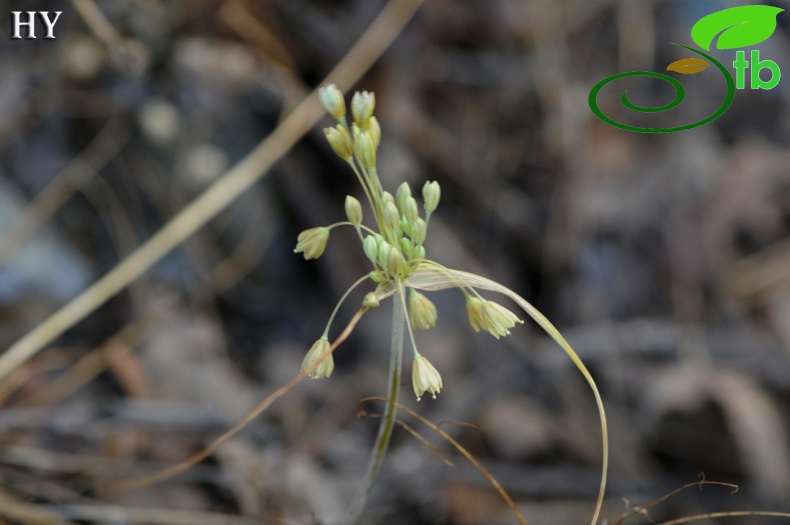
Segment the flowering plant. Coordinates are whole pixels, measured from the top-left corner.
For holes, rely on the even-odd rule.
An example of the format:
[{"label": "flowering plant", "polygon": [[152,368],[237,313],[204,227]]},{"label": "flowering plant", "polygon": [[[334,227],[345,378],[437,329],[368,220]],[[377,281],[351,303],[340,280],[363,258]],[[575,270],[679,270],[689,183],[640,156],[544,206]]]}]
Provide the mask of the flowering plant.
[{"label": "flowering plant", "polygon": [[383,189],[378,175],[376,159],[381,137],[381,127],[375,116],[375,95],[366,91],[355,93],[351,101],[351,124],[346,117],[346,105],[342,92],[332,84],[319,89],[320,102],[326,111],[336,122],[335,126],[324,129],[326,139],[335,153],[348,164],[360,183],[373,216],[376,229],[363,225],[362,204],[353,196],[346,196],[345,209],[348,220],[327,226],[308,229],[299,234],[295,251],[308,259],[319,258],[326,248],[332,229],[343,225],[355,228],[365,254],[372,264],[372,271],[355,282],[343,296],[331,315],[323,333],[305,356],[301,370],[313,378],[329,377],[333,371],[332,346],[329,342],[329,330],[339,307],[356,287],[369,280],[378,286],[363,299],[363,310],[376,307],[386,298],[394,296],[392,345],[391,343],[388,401],[364,480],[346,519],[347,524],[358,520],[385,455],[394,424],[400,383],[404,326],[408,332],[413,352],[412,383],[417,400],[427,391],[435,398],[443,386],[441,374],[417,349],[412,329],[427,329],[436,325],[437,308],[421,291],[457,288],[464,294],[470,326],[476,331],[486,331],[498,339],[510,334],[510,329],[522,321],[504,306],[482,297],[478,290],[494,291],[510,297],[563,348],[587,380],[594,393],[600,415],[603,446],[603,473],[593,524],[597,521],[606,481],[606,469],[608,458],[606,421],[602,403],[594,380],[569,344],[549,321],[529,303],[511,290],[482,276],[448,268],[427,258],[424,245],[431,217],[439,204],[441,193],[438,181],[426,182],[422,189],[424,218],[419,215],[419,206],[407,183],[401,183],[394,195]]}]

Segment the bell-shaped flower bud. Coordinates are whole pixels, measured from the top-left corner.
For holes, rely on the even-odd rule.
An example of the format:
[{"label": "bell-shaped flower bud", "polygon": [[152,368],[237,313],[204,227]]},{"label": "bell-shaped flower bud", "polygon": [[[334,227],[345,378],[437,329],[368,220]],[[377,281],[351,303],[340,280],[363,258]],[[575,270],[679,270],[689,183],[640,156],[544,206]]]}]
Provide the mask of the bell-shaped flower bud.
[{"label": "bell-shaped flower bud", "polygon": [[392,276],[402,275],[405,269],[405,261],[400,251],[396,249],[392,249],[387,256],[387,262],[386,269],[389,275]]},{"label": "bell-shaped flower bud", "polygon": [[436,325],[437,317],[437,311],[435,305],[424,295],[411,289],[409,299],[409,313],[412,326],[418,329],[428,329]]},{"label": "bell-shaped flower bud", "polygon": [[359,200],[349,195],[345,200],[345,211],[347,216],[349,220],[353,225],[358,226],[361,224],[363,216],[361,204],[360,204]]},{"label": "bell-shaped flower bud", "polygon": [[422,218],[418,217],[411,225],[411,238],[414,243],[418,245],[422,245],[426,239],[427,231],[427,226],[425,222]]},{"label": "bell-shaped flower bud", "polygon": [[318,98],[326,111],[332,119],[339,120],[346,116],[346,102],[343,98],[343,94],[333,83],[318,89]]},{"label": "bell-shaped flower bud", "polygon": [[329,350],[331,346],[328,340],[323,337],[315,342],[306,355],[301,366],[301,371],[306,372],[312,368],[316,362],[320,362],[308,375],[313,379],[325,377],[329,377],[333,371],[334,365],[332,354]]},{"label": "bell-shaped flower bud", "polygon": [[405,202],[403,213],[405,219],[410,223],[414,224],[419,217],[418,206],[416,201],[413,197],[409,197]]},{"label": "bell-shaped flower bud", "polygon": [[363,250],[366,256],[375,264],[378,257],[378,250],[379,244],[376,238],[372,235],[368,235],[363,242]]},{"label": "bell-shaped flower bud", "polygon": [[369,134],[366,130],[362,130],[356,138],[355,141],[356,152],[363,166],[367,169],[374,169],[376,166],[376,151],[373,145]]},{"label": "bell-shaped flower bud", "polygon": [[381,128],[379,123],[375,116],[372,116],[368,122],[368,130],[374,150],[378,150],[380,144],[381,136]]},{"label": "bell-shaped flower bud", "polygon": [[384,190],[381,194],[381,201],[383,206],[386,206],[388,202],[389,203],[395,204],[395,199],[390,192]]},{"label": "bell-shaped flower bud", "polygon": [[361,92],[357,92],[352,96],[351,107],[352,115],[355,123],[361,128],[366,128],[370,119],[373,115],[375,108],[375,94],[367,91],[363,91]]},{"label": "bell-shaped flower bud", "polygon": [[344,125],[338,125],[334,127],[324,129],[324,133],[328,142],[336,154],[342,159],[346,161],[350,160],[353,156],[353,152],[351,139],[347,130]]},{"label": "bell-shaped flower bud", "polygon": [[414,359],[412,370],[412,377],[413,387],[418,401],[426,391],[432,394],[434,400],[443,386],[440,374],[426,358],[418,354]]},{"label": "bell-shaped flower bud", "polygon": [[346,113],[345,101],[342,92],[333,84],[332,84],[319,88],[319,97],[321,104],[326,111],[333,119],[338,120],[344,117]]},{"label": "bell-shaped flower bud", "polygon": [[405,204],[406,200],[412,196],[410,188],[407,182],[402,182],[399,186],[396,192],[396,204],[398,209],[402,214],[405,208]]},{"label": "bell-shaped flower bud", "polygon": [[384,222],[387,227],[390,231],[395,232],[398,230],[400,223],[400,217],[398,211],[396,207],[392,202],[389,202],[384,205],[383,216]]},{"label": "bell-shaped flower bud", "polygon": [[296,253],[303,253],[305,259],[315,259],[321,256],[327,244],[329,236],[329,228],[325,227],[316,227],[304,231],[300,233],[297,239],[297,245],[294,251]]},{"label": "bell-shaped flower bud", "polygon": [[509,329],[514,327],[516,323],[524,323],[516,315],[504,307],[494,302],[481,299],[477,297],[467,297],[466,306],[470,324],[475,331],[485,330],[498,339],[502,337],[510,334]]},{"label": "bell-shaped flower bud", "polygon": [[400,244],[402,253],[406,256],[411,257],[413,246],[412,242],[408,239],[403,236],[400,240]]},{"label": "bell-shaped flower bud", "polygon": [[378,262],[382,268],[387,269],[388,267],[388,262],[390,253],[395,250],[390,244],[386,242],[380,242],[378,248]]},{"label": "bell-shaped flower bud", "polygon": [[441,194],[440,187],[437,181],[426,182],[422,191],[424,203],[424,208],[427,213],[432,213],[438,206]]}]

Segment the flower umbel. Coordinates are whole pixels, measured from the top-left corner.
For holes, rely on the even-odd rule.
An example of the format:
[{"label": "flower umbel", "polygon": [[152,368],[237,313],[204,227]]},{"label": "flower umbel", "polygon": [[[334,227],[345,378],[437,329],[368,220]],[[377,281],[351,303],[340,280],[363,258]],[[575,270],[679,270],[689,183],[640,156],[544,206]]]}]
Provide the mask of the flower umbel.
[{"label": "flower umbel", "polygon": [[311,379],[316,379],[330,376],[334,367],[334,362],[331,352],[329,352],[330,344],[327,338],[323,337],[316,341],[306,355],[301,366],[301,371],[305,372],[319,360],[324,358],[310,374]]},{"label": "flower umbel", "polygon": [[[436,325],[437,311],[432,302],[416,290],[461,289],[464,295],[470,324],[475,331],[485,330],[497,338],[510,334],[510,329],[522,321],[514,313],[497,303],[483,299],[476,289],[495,291],[510,297],[566,350],[595,392],[601,419],[604,444],[604,465],[607,461],[605,416],[594,381],[573,350],[546,318],[513,291],[480,276],[445,267],[426,258],[425,242],[431,217],[442,197],[438,181],[426,182],[422,189],[422,211],[406,182],[398,186],[395,196],[383,188],[377,163],[382,130],[375,116],[375,95],[366,91],[356,93],[351,100],[351,119],[346,120],[346,108],[342,93],[331,85],[320,89],[319,98],[324,108],[336,121],[336,126],[325,129],[326,138],[333,150],[351,169],[359,182],[370,210],[373,224],[364,224],[361,204],[355,197],[347,197],[345,204],[347,221],[302,231],[295,250],[308,259],[318,258],[326,247],[330,230],[339,226],[352,226],[362,245],[364,253],[373,266],[372,270],[354,283],[341,298],[330,317],[322,337],[313,345],[302,363],[302,372],[312,369],[311,378],[329,377],[334,367],[328,336],[333,320],[344,302],[358,285],[370,281],[377,285],[374,291],[366,294],[355,319],[390,296],[394,296],[393,323],[388,393],[391,403],[387,404],[365,478],[346,522],[355,524],[383,460],[395,421],[398,396],[404,331],[408,333],[414,353],[412,383],[418,402],[425,391],[436,397],[443,386],[440,374],[417,350],[413,329],[426,329]],[[600,507],[606,479],[603,475],[598,503]]]},{"label": "flower umbel", "polygon": [[304,231],[300,233],[297,239],[297,245],[293,252],[298,253],[303,253],[305,260],[315,259],[321,256],[327,244],[329,236],[329,228],[325,227],[316,227]]},{"label": "flower umbel", "polygon": [[412,381],[414,390],[418,401],[426,391],[430,393],[435,400],[436,394],[440,392],[441,388],[443,387],[441,377],[439,373],[427,359],[421,355],[418,355],[414,358],[412,370]]}]

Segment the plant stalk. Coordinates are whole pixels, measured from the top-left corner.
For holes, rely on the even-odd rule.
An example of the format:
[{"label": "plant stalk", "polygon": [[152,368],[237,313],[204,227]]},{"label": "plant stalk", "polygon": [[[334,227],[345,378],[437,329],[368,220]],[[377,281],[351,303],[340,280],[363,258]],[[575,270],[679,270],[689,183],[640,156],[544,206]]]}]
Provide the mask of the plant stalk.
[{"label": "plant stalk", "polygon": [[[377,437],[369,459],[365,474],[359,486],[358,490],[343,522],[344,525],[356,525],[366,505],[371,490],[376,480],[387,451],[391,435],[394,427],[400,386],[405,322],[405,311],[403,307],[403,302],[396,299],[392,301],[393,305],[393,324],[391,342],[388,387],[388,401],[379,428]],[[403,293],[401,288],[398,293]]]}]

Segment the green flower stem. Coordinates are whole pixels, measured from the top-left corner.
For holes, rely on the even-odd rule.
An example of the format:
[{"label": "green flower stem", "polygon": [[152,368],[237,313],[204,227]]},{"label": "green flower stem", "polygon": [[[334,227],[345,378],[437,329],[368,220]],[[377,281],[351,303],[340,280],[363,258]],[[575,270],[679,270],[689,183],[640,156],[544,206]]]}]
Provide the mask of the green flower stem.
[{"label": "green flower stem", "polygon": [[376,189],[376,190],[380,196],[383,192],[383,188],[378,177],[377,170],[375,167],[367,169],[367,172],[372,184]]},{"label": "green flower stem", "polygon": [[351,292],[359,285],[363,282],[369,279],[369,275],[366,275],[358,280],[353,284],[349,288],[344,294],[339,301],[335,307],[331,315],[324,331],[322,337],[328,339],[329,330],[334,319],[340,307]]},{"label": "green flower stem", "polygon": [[342,221],[330,225],[325,228],[332,229],[341,226],[352,226],[360,228],[371,234],[376,234],[376,232],[370,228],[366,226],[361,224],[358,226],[354,224],[349,221]]},{"label": "green flower stem", "polygon": [[[421,355],[418,351],[414,337],[413,331],[409,317],[408,312],[405,316],[406,323],[410,339],[414,352],[415,358]],[[397,283],[398,287],[398,294],[400,297],[402,307],[405,313],[407,312],[406,303],[406,299],[402,284],[399,280]]]},{"label": "green flower stem", "polygon": [[330,230],[336,227],[343,226],[353,226],[358,234],[360,241],[364,241],[364,238],[361,232],[364,230],[369,233],[375,235],[376,232],[370,228],[362,224],[358,225],[352,223],[348,221],[344,221],[335,223],[325,227]]},{"label": "green flower stem", "polygon": [[372,194],[368,184],[357,167],[353,157],[347,160],[347,162],[354,172],[358,179],[363,189],[369,204],[374,214],[375,220],[380,229],[381,223],[378,211],[377,202],[374,198],[375,194]]},{"label": "green flower stem", "polygon": [[[391,342],[388,389],[388,398],[390,402],[386,405],[384,414],[381,420],[378,433],[368,464],[365,475],[362,480],[354,499],[343,523],[347,525],[353,525],[357,523],[367,502],[368,497],[377,477],[386,454],[394,426],[397,409],[395,404],[398,400],[400,387],[403,344],[406,313],[402,303],[397,300],[393,300],[393,326]],[[399,281],[399,292],[402,296],[402,288]]]}]

